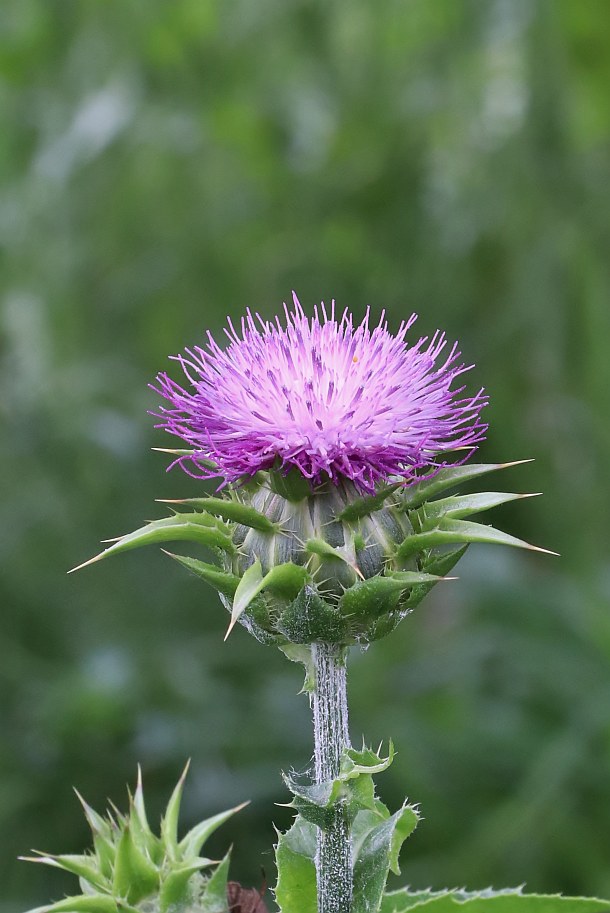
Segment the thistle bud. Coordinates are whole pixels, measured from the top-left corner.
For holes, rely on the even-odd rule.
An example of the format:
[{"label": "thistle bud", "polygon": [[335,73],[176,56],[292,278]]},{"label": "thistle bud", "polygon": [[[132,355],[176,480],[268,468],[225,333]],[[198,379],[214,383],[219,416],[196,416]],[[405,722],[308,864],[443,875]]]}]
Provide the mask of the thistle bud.
[{"label": "thistle bud", "polygon": [[98,814],[81,798],[83,808],[93,836],[93,850],[83,855],[38,855],[25,860],[45,864],[68,871],[78,877],[82,893],[38,909],[30,913],[212,913],[227,909],[227,881],[229,861],[228,855],[220,862],[215,862],[201,855],[203,845],[215,830],[243,806],[230,809],[200,823],[190,830],[181,840],[178,836],[178,818],[186,769],[170,799],[161,823],[160,835],[154,834],[148,823],[140,776],[127,814],[122,814],[114,808],[104,817]]}]

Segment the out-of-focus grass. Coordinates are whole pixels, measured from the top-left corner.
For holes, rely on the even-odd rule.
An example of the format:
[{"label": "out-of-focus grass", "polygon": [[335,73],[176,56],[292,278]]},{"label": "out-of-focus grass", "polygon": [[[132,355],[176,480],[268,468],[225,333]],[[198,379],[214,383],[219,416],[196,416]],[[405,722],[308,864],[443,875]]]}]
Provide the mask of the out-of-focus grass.
[{"label": "out-of-focus grass", "polygon": [[140,760],[158,808],[189,754],[194,762],[185,807],[190,820],[251,796],[254,804],[218,835],[218,849],[235,842],[235,877],[257,884],[260,862],[271,872],[272,821],[287,821],[279,769],[306,764],[311,750],[307,702],[297,695],[300,671],[239,631],[223,646],[224,615],[214,595],[155,552],[125,557],[66,579],[64,571],[93,553],[100,538],[126,531],[153,513],[152,499],[196,494],[199,484],[177,473],[164,476],[164,458],[148,448],[168,443],[145,413],[156,404],[146,385],[171,354],[250,305],[269,316],[295,287],[306,307],[333,296],[360,315],[367,304],[387,308],[392,325],[416,309],[422,334],[443,326],[477,365],[471,384],[486,384],[491,398],[485,460],[536,457],[536,463],[510,471],[515,490],[545,490],[545,497],[502,512],[504,528],[561,552],[561,560],[472,549],[456,582],[440,591],[394,634],[352,662],[353,737],[394,738],[400,755],[380,786],[388,801],[421,800],[426,819],[405,852],[404,877],[414,885],[521,883],[537,889],[610,894],[606,848],[610,837],[610,648],[608,542],[610,437],[609,135],[610,6],[593,0],[375,3],[262,2],[7,0],[0,14],[1,469],[0,760],[0,911],[14,913],[70,890],[59,873],[15,862],[30,847],[77,852],[87,840],[71,784],[99,807],[107,795],[120,802]]}]

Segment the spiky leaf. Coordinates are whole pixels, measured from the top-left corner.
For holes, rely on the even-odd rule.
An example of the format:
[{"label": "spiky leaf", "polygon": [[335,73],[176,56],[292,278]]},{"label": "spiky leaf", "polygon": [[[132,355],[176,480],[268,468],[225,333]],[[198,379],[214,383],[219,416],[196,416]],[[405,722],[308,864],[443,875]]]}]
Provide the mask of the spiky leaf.
[{"label": "spiky leaf", "polygon": [[316,842],[317,827],[298,815],[291,828],[285,833],[279,835],[276,851],[276,860],[278,872],[278,879],[275,891],[276,900],[282,913],[317,913],[317,898],[315,864]]},{"label": "spiky leaf", "polygon": [[212,864],[211,859],[199,858],[186,865],[172,870],[163,881],[159,893],[159,913],[169,913],[178,909],[177,905],[186,903],[189,899],[191,892],[189,885],[193,876],[204,867]]},{"label": "spiky leaf", "polygon": [[177,500],[162,500],[162,503],[175,504],[186,504],[205,512],[264,532],[272,532],[277,529],[277,525],[271,521],[262,513],[251,506],[235,499],[225,498],[206,497]]},{"label": "spiky leaf", "polygon": [[346,639],[348,632],[348,626],[346,621],[335,608],[320,597],[314,587],[306,584],[300,591],[296,597],[278,616],[277,627],[293,644],[308,644],[314,641],[323,640],[327,642],[341,642]]},{"label": "spiky leaf", "polygon": [[102,552],[70,571],[75,571],[112,555],[117,554],[147,545],[164,543],[171,541],[192,541],[210,548],[218,548],[230,554],[235,552],[229,529],[213,518],[201,513],[195,513],[179,514],[153,521],[127,535],[120,537]]},{"label": "spiky leaf", "polygon": [[41,854],[35,857],[19,857],[23,861],[34,862],[58,868],[71,873],[84,880],[93,888],[97,890],[106,890],[109,886],[107,879],[101,871],[96,867],[94,859],[88,855],[45,855]]},{"label": "spiky leaf", "polygon": [[305,819],[318,826],[324,828],[333,820],[333,808],[337,802],[342,802],[349,820],[353,821],[361,810],[376,811],[377,807],[374,790],[373,775],[387,769],[393,761],[394,751],[391,741],[388,756],[384,757],[367,747],[357,750],[351,748],[344,751],[341,761],[339,775],[336,779],[314,784],[303,783],[293,776],[284,774],[284,780],[294,797],[292,805]]},{"label": "spiky leaf", "polygon": [[185,858],[190,858],[199,854],[203,845],[214,832],[226,821],[235,814],[247,806],[247,801],[231,809],[224,811],[201,822],[194,826],[185,836],[179,844],[180,855]]},{"label": "spiky leaf", "polygon": [[190,557],[178,555],[165,550],[163,550],[167,555],[175,560],[184,567],[213,587],[219,592],[229,597],[234,597],[240,578],[229,572],[225,571],[214,565]]},{"label": "spiky leaf", "polygon": [[201,909],[201,913],[226,913],[227,909],[227,883],[230,860],[230,852],[223,859],[206,883],[203,895],[200,903]]},{"label": "spiky leaf", "polygon": [[459,519],[473,515],[513,501],[536,496],[535,494],[522,494],[495,492],[481,492],[472,494],[454,496],[425,503],[419,511],[422,519],[421,526],[423,530],[433,528],[437,521],[443,517]]},{"label": "spiky leaf", "polygon": [[351,566],[359,577],[363,577],[355,562],[355,556],[351,555],[345,546],[337,547],[333,546],[322,538],[311,538],[306,542],[305,549],[308,553],[317,555],[321,557],[334,558]]},{"label": "spiky leaf", "polygon": [[442,551],[432,551],[425,555],[422,560],[422,569],[432,575],[444,576],[450,572],[464,554],[470,545],[467,543]]},{"label": "spiky leaf", "polygon": [[126,898],[128,902],[134,904],[153,893],[159,886],[159,873],[157,869],[139,849],[135,844],[132,833],[128,826],[124,826],[117,848],[116,853],[112,890],[116,896]]},{"label": "spiky leaf", "polygon": [[373,823],[369,815],[366,822],[372,825],[360,843],[359,849],[354,861],[354,873],[353,913],[368,913],[379,909],[390,866],[396,871],[398,864],[398,853],[403,842],[413,832],[420,818],[413,807],[405,806],[393,815]]},{"label": "spiky leaf", "polygon": [[470,521],[443,518],[439,521],[434,529],[407,537],[397,550],[397,557],[404,560],[422,550],[447,544],[460,543],[480,543],[505,545],[552,554],[547,550],[540,548],[492,527]]},{"label": "spiky leaf", "polygon": [[39,908],[40,913],[76,913],[137,913],[139,912],[127,904],[123,904],[119,907],[116,900],[107,895],[96,894],[94,895],[82,895],[71,897],[67,897],[58,902],[43,908]]},{"label": "spiky leaf", "polygon": [[593,898],[571,897],[564,897],[560,895],[535,895],[522,893],[521,889],[515,889],[494,891],[490,889],[478,892],[468,892],[461,890],[427,891],[413,892],[408,888],[388,893],[383,898],[379,913],[410,913],[417,910],[423,913],[610,913],[610,901]]},{"label": "spiky leaf", "polygon": [[308,577],[308,572],[305,567],[289,562],[275,566],[263,577],[260,559],[257,558],[254,562],[244,573],[235,592],[231,616],[231,621],[224,639],[226,639],[234,626],[244,612],[256,597],[266,588],[287,599],[295,598]]},{"label": "spiky leaf", "polygon": [[305,671],[305,679],[300,693],[311,693],[315,686],[315,668],[312,653],[311,645],[307,643],[302,644],[296,643],[279,644],[278,647],[291,662],[297,662],[303,664]]},{"label": "spiky leaf", "polygon": [[399,488],[403,487],[404,483],[400,482],[391,485],[383,486],[373,495],[365,496],[352,500],[348,506],[337,516],[339,520],[344,521],[353,522],[378,510],[384,506],[386,500]]},{"label": "spiky leaf", "polygon": [[[100,856],[97,846],[94,853],[77,856],[41,856],[37,861],[72,872],[80,878],[83,894],[39,909],[38,913],[154,913],[210,913],[226,913],[226,907],[219,907],[218,893],[223,883],[226,896],[226,865],[219,875],[206,879],[199,872],[217,863],[198,854],[207,837],[241,806],[219,814],[195,826],[182,841],[178,842],[178,815],[186,768],[169,801],[162,823],[160,838],[153,835],[148,824],[140,776],[135,793],[130,799],[129,815],[124,815],[113,807],[107,821],[83,802],[87,817],[94,833],[94,841],[102,841],[104,855]],[[203,892],[210,902],[196,907]]]},{"label": "spiky leaf", "polygon": [[530,462],[530,460],[521,460],[506,463],[484,464],[468,464],[441,469],[434,476],[419,483],[405,488],[401,493],[401,499],[402,505],[410,509],[421,506],[425,502],[435,497],[442,492],[458,486],[463,483],[482,476],[491,472]]},{"label": "spiky leaf", "polygon": [[178,858],[178,824],[181,804],[185,781],[190,764],[188,761],[176,785],[168,802],[165,813],[161,822],[161,838],[168,856],[173,860]]},{"label": "spiky leaf", "polygon": [[231,616],[231,620],[225,636],[225,641],[232,629],[235,625],[252,600],[260,593],[263,587],[263,577],[261,563],[258,557],[250,567],[246,569],[239,583],[234,595]]},{"label": "spiky leaf", "polygon": [[433,583],[440,579],[429,575],[417,572],[397,572],[384,575],[377,575],[366,580],[357,582],[344,593],[339,602],[339,611],[348,618],[373,620],[382,614],[391,611],[397,604],[401,594],[406,590],[420,583]]}]

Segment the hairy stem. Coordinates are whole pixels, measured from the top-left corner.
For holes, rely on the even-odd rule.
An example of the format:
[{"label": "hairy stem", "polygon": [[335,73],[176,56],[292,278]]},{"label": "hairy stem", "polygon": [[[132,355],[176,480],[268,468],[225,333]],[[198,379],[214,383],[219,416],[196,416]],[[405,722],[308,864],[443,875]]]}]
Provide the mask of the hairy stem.
[{"label": "hairy stem", "polygon": [[[338,777],[342,752],[349,746],[345,653],[344,648],[332,644],[316,643],[311,646],[315,672],[315,688],[313,694],[314,737],[315,747],[315,775],[317,784]],[[318,904],[318,913],[350,913],[352,904],[352,867],[350,834],[345,806],[340,802],[334,807],[331,822],[327,828],[318,830],[316,861]]]}]

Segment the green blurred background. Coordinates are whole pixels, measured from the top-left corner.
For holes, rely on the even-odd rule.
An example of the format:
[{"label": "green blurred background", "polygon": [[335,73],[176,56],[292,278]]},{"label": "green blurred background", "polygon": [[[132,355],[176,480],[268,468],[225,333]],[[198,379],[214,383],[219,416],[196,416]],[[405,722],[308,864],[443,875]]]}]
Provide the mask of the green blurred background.
[{"label": "green blurred background", "polygon": [[474,546],[460,566],[460,581],[440,588],[394,635],[351,659],[353,741],[393,737],[400,755],[379,783],[383,797],[394,807],[405,794],[420,802],[426,819],[404,852],[403,881],[418,887],[526,883],[529,889],[610,894],[610,569],[608,561],[610,405],[610,2],[594,0],[4,0],[0,13],[0,329],[1,335],[0,912],[17,913],[74,889],[72,879],[15,860],[32,847],[77,853],[89,841],[72,784],[97,808],[109,796],[120,805],[141,761],[155,816],[188,756],[194,758],[185,799],[185,824],[251,797],[252,805],[217,835],[213,853],[235,844],[233,878],[258,885],[261,863],[273,879],[273,827],[289,821],[279,770],[307,765],[311,750],[309,711],[298,668],[238,630],[224,646],[225,615],[212,591],[151,549],[66,577],[66,569],[92,555],[98,543],[160,513],[153,498],[196,495],[202,488],[149,448],[171,445],[146,412],[157,404],[147,384],[171,355],[251,306],[271,316],[295,288],[307,308],[332,297],[361,316],[366,305],[388,309],[391,325],[417,310],[421,334],[443,326],[477,367],[471,382],[488,387],[490,434],[479,455],[486,461],[536,458],[494,480],[492,487],[546,492],[544,497],[496,512],[498,526],[562,553],[561,559]]}]

